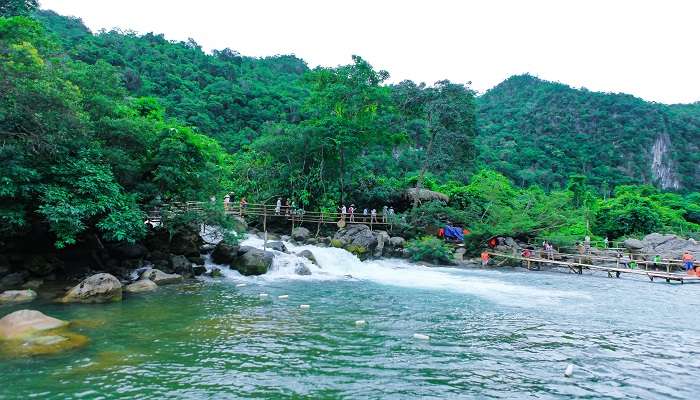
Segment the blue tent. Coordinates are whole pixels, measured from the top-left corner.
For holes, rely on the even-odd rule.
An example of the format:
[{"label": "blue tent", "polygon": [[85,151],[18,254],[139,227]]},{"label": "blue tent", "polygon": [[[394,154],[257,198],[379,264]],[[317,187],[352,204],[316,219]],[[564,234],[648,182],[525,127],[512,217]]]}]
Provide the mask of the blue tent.
[{"label": "blue tent", "polygon": [[462,228],[446,225],[444,228],[444,235],[446,239],[456,240],[459,241],[463,241],[463,232]]}]

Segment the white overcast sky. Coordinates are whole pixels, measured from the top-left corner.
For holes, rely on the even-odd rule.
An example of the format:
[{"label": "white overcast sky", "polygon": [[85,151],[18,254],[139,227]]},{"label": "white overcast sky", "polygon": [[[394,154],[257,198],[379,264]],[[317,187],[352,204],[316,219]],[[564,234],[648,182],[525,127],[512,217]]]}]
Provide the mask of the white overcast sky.
[{"label": "white overcast sky", "polygon": [[194,39],[207,50],[229,47],[249,56],[295,54],[313,65],[333,66],[349,63],[352,54],[360,55],[378,68],[389,70],[393,82],[405,79],[430,83],[445,78],[457,82],[471,81],[474,89],[483,92],[511,75],[528,72],[541,78],[598,91],[630,93],[648,100],[667,103],[684,103],[700,101],[700,0],[490,0],[470,1],[354,0],[350,1],[314,0],[181,1],[171,0],[41,0],[41,7],[81,18],[91,30],[118,28],[160,33],[173,40]]}]

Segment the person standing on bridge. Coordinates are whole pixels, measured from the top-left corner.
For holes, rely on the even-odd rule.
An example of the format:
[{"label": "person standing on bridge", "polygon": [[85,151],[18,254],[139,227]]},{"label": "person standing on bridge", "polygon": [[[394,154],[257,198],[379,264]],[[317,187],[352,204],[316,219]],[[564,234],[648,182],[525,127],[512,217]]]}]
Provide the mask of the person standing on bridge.
[{"label": "person standing on bridge", "polygon": [[369,213],[367,208],[364,208],[363,213],[363,222],[366,223],[369,221]]},{"label": "person standing on bridge", "polygon": [[377,223],[377,213],[376,209],[373,208],[371,211],[371,216],[370,223]]},{"label": "person standing on bridge", "polygon": [[393,208],[394,207],[390,207],[388,211],[388,221],[391,223],[395,222],[394,221],[395,212]]},{"label": "person standing on bridge", "polygon": [[384,204],[382,211],[382,222],[385,223],[387,222],[388,207],[385,205]]},{"label": "person standing on bridge", "polygon": [[355,210],[355,205],[353,204],[352,203],[348,210],[349,212],[349,221],[351,222],[355,222],[354,214]]},{"label": "person standing on bridge", "polygon": [[245,197],[242,197],[239,203],[239,215],[243,217],[246,207],[247,209],[248,203]]},{"label": "person standing on bridge", "polygon": [[282,198],[280,197],[278,197],[276,204],[275,211],[275,215],[279,215],[281,214],[282,202]]},{"label": "person standing on bridge", "polygon": [[608,248],[609,244],[609,240],[607,236],[604,239],[604,248]]},{"label": "person standing on bridge", "polygon": [[230,194],[227,194],[224,198],[223,202],[224,206],[224,210],[227,211],[228,211],[230,202],[230,198],[231,198]]},{"label": "person standing on bridge", "polygon": [[487,251],[483,251],[481,254],[482,267],[486,267],[488,265],[490,257],[489,253]]},{"label": "person standing on bridge", "polygon": [[346,216],[347,210],[346,206],[343,204],[340,209],[341,219],[341,220],[345,220]]},{"label": "person standing on bridge", "polygon": [[691,269],[694,269],[694,257],[690,252],[686,250],[683,255],[682,260],[684,264],[685,269],[689,274]]}]

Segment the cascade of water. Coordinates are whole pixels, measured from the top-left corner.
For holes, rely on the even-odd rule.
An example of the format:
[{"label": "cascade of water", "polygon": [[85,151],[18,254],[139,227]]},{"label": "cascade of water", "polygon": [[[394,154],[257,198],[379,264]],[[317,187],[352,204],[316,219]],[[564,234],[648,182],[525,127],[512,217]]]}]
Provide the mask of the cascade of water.
[{"label": "cascade of water", "polygon": [[[342,249],[284,243],[290,254],[269,250],[276,253],[272,268],[267,274],[257,277],[244,277],[227,268],[222,268],[224,275],[239,281],[247,279],[262,283],[283,279],[308,280],[338,280],[349,279],[374,282],[379,284],[419,289],[447,291],[477,296],[501,303],[508,303],[512,305],[532,305],[548,303],[555,303],[567,298],[591,298],[588,294],[578,292],[553,289],[543,289],[523,284],[514,284],[503,279],[505,272],[478,270],[463,270],[452,268],[431,267],[420,265],[399,259],[388,259],[361,261],[354,255]],[[264,240],[254,237],[245,240],[242,245],[259,248],[263,247]],[[303,250],[309,250],[314,254],[318,265],[314,265],[311,261],[295,254]],[[311,275],[298,275],[294,272],[301,263],[311,271]]]}]

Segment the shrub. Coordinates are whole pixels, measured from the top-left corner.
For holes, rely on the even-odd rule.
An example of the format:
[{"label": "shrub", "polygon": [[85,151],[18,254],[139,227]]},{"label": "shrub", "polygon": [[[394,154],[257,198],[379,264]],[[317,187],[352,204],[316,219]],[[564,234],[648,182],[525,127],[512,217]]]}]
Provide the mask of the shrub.
[{"label": "shrub", "polygon": [[451,260],[453,251],[444,241],[438,238],[430,236],[425,236],[421,238],[409,241],[407,248],[413,260],[416,261],[422,260],[436,263],[447,262]]}]

